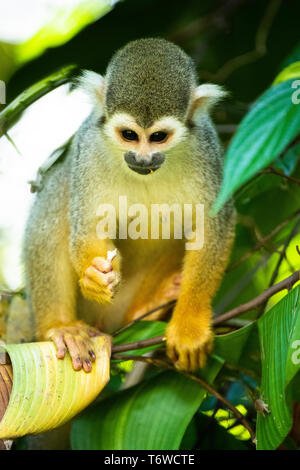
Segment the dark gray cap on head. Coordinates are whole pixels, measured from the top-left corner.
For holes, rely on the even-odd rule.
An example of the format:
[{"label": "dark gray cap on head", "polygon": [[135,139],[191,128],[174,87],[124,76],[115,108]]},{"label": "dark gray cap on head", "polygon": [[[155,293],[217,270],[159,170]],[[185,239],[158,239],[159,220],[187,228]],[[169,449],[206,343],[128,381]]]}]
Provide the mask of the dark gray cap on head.
[{"label": "dark gray cap on head", "polygon": [[116,112],[126,112],[132,115],[141,126],[148,127],[156,120],[164,116],[170,115],[184,120],[192,91],[196,84],[196,74],[193,61],[186,53],[177,46],[163,39],[153,38],[132,41],[114,55],[109,64],[106,75],[107,83],[105,100],[106,112],[110,117]]}]

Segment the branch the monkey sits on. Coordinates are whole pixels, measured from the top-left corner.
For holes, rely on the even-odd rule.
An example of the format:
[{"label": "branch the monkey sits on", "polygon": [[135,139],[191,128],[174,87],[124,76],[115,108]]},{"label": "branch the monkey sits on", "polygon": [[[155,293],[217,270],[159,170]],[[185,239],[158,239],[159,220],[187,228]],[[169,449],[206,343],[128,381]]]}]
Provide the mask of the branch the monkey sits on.
[{"label": "branch the monkey sits on", "polygon": [[[221,186],[223,158],[217,135],[209,115],[209,110],[225,93],[220,87],[210,84],[197,85],[197,78],[193,62],[179,47],[163,39],[149,38],[130,42],[112,57],[104,77],[92,72],[84,71],[79,83],[92,97],[95,106],[74,137],[67,154],[47,171],[43,188],[37,195],[27,223],[24,244],[24,254],[29,305],[35,319],[37,340],[54,340],[58,358],[63,358],[68,350],[75,370],[90,371],[95,357],[90,338],[102,331],[109,332],[165,301],[179,297],[166,331],[167,354],[179,369],[192,370],[204,366],[207,354],[211,351],[213,342],[211,301],[218,287],[228,261],[234,234],[234,211],[232,201],[228,202],[214,218],[209,213]],[[110,238],[102,239],[97,233],[99,204],[110,204],[118,211],[119,199],[125,195],[129,205],[140,203],[149,209],[154,204],[204,205],[204,246],[197,250],[186,250],[186,238]],[[160,315],[154,314],[150,319],[158,319]],[[115,254],[109,258],[108,252]]]}]

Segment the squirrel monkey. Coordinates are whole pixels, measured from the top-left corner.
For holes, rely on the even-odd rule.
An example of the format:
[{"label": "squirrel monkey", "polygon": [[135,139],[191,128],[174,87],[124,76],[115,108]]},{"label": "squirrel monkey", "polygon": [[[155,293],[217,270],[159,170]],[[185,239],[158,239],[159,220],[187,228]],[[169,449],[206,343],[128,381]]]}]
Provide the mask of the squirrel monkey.
[{"label": "squirrel monkey", "polygon": [[[101,331],[110,332],[164,301],[179,297],[166,331],[167,354],[179,369],[192,370],[204,366],[207,354],[211,351],[213,340],[211,324],[211,301],[217,289],[228,260],[233,239],[234,225],[234,209],[231,201],[226,204],[216,217],[210,217],[210,210],[217,196],[222,178],[222,151],[208,111],[225,94],[220,87],[210,84],[198,85],[194,63],[179,47],[163,39],[149,38],[130,42],[112,57],[104,77],[92,72],[84,72],[79,84],[93,97],[93,110],[75,135],[65,156],[54,164],[46,173],[43,187],[36,198],[27,223],[24,244],[24,257],[29,305],[35,319],[37,340],[53,340],[57,348],[57,358],[63,358],[68,350],[75,370],[90,371],[95,357],[90,338]],[[186,238],[127,237],[119,235],[106,238],[98,236],[99,205],[112,205],[118,215],[121,196],[126,196],[128,206],[139,203],[150,209],[151,205],[204,204],[204,244],[202,248],[186,250]],[[121,223],[119,217],[116,223],[119,232]],[[156,313],[151,319],[160,318]]]}]

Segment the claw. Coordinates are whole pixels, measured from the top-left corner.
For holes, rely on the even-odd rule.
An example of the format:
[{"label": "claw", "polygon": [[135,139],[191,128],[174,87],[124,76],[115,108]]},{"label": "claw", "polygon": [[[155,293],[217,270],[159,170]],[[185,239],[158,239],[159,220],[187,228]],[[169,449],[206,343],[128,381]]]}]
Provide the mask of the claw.
[{"label": "claw", "polygon": [[53,341],[57,349],[57,359],[63,359],[68,349],[72,361],[73,369],[77,371],[82,369],[86,372],[90,372],[92,369],[92,362],[95,362],[96,357],[91,339],[92,336],[100,335],[101,333],[95,329],[79,321],[77,324],[73,325],[60,327],[51,329],[46,336],[46,339],[49,339]]},{"label": "claw", "polygon": [[167,329],[167,355],[173,362],[177,369],[182,370],[194,371],[194,370],[205,367],[207,355],[211,352],[213,343],[213,336],[209,326],[207,328],[201,327],[197,327],[197,325],[191,325],[188,331],[186,327],[183,331],[182,325],[176,323],[171,320],[171,321]]}]

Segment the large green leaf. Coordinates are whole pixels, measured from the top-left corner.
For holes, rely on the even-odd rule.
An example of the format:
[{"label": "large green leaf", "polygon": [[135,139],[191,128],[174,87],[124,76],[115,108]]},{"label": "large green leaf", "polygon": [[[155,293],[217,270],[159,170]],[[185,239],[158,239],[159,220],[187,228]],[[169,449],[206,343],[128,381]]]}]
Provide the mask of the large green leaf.
[{"label": "large green leaf", "polygon": [[215,337],[214,355],[218,355],[220,357],[226,362],[235,366],[237,366],[244,372],[256,377],[260,376],[261,367],[260,356],[260,351],[258,335],[257,322],[255,321],[244,327],[231,333],[223,335],[219,335]]},{"label": "large green leaf", "polygon": [[227,362],[237,365],[252,331],[255,326],[254,322],[238,330],[228,334],[222,335],[218,335],[215,339],[214,354],[216,354],[223,358]]},{"label": "large green leaf", "polygon": [[257,426],[257,449],[276,449],[284,439],[290,430],[292,425],[292,394],[289,385],[291,381],[300,370],[300,362],[297,358],[297,351],[295,345],[299,350],[300,328],[300,286],[297,286],[258,321],[261,345],[262,357],[262,370],[261,397],[268,406],[270,413],[264,417],[260,414],[258,415]]},{"label": "large green leaf", "polygon": [[299,160],[300,154],[300,141],[293,146],[287,150],[287,151],[282,157],[282,158],[277,159],[273,166],[277,168],[282,169],[285,175],[289,175],[293,173]]},{"label": "large green leaf", "polygon": [[24,91],[9,104],[5,108],[0,114],[0,138],[18,121],[23,111],[37,100],[56,88],[71,81],[71,77],[76,73],[77,67],[74,65],[69,65],[34,84]]},{"label": "large green leaf", "polygon": [[[155,449],[159,450],[168,449],[178,449],[185,431],[195,412],[199,407],[206,393],[201,386],[182,375],[174,372],[164,372],[130,389],[118,393],[102,401],[80,416],[74,423],[72,430],[72,445],[74,449],[101,449],[122,450]],[[221,368],[224,361],[237,364],[247,348],[250,336],[256,328],[255,322],[237,331],[216,337],[215,342],[214,354],[209,359],[207,366],[200,374],[208,381],[212,382]],[[165,324],[161,322],[149,322],[145,321],[137,323],[116,337],[118,344],[131,342],[163,333]],[[136,350],[135,354],[140,354],[142,350]]]},{"label": "large green leaf", "polygon": [[268,165],[277,158],[290,142],[300,131],[300,116],[299,107],[292,102],[292,95],[295,90],[291,87],[293,79],[278,84],[270,88],[259,98],[250,111],[242,121],[237,131],[227,152],[225,160],[224,175],[223,183],[217,200],[212,211],[217,212],[222,206],[234,191],[251,178],[254,174]]},{"label": "large green leaf", "polygon": [[[206,392],[198,383],[176,372],[167,371],[134,387],[118,393],[104,400],[98,405],[91,408],[74,421],[72,428],[71,439],[73,449],[90,450],[173,450],[178,449],[186,429],[192,418],[205,396]],[[222,366],[223,362],[216,359],[210,358],[209,364],[203,373],[207,381],[213,381]]]}]

